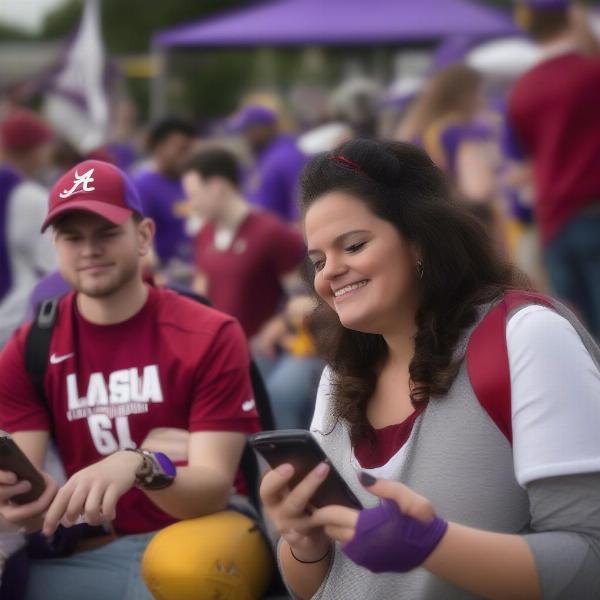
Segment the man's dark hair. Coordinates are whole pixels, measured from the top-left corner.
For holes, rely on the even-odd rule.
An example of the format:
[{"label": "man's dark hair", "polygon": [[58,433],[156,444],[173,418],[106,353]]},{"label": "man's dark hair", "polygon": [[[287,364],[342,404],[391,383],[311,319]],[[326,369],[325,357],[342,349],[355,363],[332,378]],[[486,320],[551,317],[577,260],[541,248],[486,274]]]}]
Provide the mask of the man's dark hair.
[{"label": "man's dark hair", "polygon": [[183,169],[184,173],[192,171],[207,179],[216,176],[224,178],[232,184],[235,188],[239,188],[241,178],[239,162],[234,154],[230,151],[221,147],[208,147],[200,150],[193,154]]},{"label": "man's dark hair", "polygon": [[171,134],[181,134],[190,137],[195,137],[197,133],[195,126],[187,120],[179,117],[169,117],[159,121],[152,126],[148,134],[147,142],[148,150],[151,152],[162,142],[168,138]]},{"label": "man's dark hair", "polygon": [[524,6],[522,19],[523,21],[522,25],[535,41],[540,42],[550,41],[554,38],[568,31],[570,25],[568,9],[542,10],[538,10]]}]

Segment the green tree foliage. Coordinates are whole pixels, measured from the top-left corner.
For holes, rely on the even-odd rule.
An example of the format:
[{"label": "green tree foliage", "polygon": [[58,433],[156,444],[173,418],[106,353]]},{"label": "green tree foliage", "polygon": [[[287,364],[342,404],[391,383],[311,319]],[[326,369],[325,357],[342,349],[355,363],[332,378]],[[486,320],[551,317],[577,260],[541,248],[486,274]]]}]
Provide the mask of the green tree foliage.
[{"label": "green tree foliage", "polygon": [[[150,46],[152,36],[156,31],[178,24],[200,19],[214,13],[248,3],[240,0],[101,0],[101,14],[104,38],[110,51],[118,54],[147,52]],[[69,0],[46,17],[41,37],[51,39],[64,37],[73,31],[79,21],[83,4],[82,0]]]},{"label": "green tree foliage", "polygon": [[19,29],[13,27],[9,25],[0,24],[0,42],[13,41],[30,41],[33,37],[32,35]]}]

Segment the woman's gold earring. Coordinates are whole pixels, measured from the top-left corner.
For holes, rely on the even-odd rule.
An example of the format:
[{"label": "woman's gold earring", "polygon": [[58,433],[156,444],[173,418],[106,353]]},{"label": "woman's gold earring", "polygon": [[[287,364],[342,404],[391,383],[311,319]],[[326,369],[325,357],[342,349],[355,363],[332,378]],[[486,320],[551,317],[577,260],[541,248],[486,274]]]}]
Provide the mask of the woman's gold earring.
[{"label": "woman's gold earring", "polygon": [[423,264],[421,260],[418,260],[416,264],[416,270],[418,275],[420,279],[423,279],[424,269]]}]

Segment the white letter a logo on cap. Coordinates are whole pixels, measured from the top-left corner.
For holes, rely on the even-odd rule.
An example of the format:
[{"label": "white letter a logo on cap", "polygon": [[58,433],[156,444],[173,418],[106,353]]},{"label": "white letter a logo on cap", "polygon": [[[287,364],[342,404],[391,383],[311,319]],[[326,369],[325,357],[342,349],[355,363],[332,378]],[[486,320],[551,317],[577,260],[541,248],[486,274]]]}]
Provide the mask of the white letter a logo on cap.
[{"label": "white letter a logo on cap", "polygon": [[90,187],[87,185],[95,181],[92,176],[95,168],[91,168],[81,176],[78,173],[76,169],[75,176],[73,185],[70,190],[63,190],[63,192],[59,194],[59,197],[65,199],[79,192],[87,192],[96,190],[94,187]]}]

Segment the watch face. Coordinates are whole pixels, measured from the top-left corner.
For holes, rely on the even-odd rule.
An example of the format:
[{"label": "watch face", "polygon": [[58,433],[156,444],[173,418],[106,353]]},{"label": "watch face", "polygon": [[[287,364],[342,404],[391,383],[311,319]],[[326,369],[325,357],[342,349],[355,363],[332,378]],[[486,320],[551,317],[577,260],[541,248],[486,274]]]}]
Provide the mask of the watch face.
[{"label": "watch face", "polygon": [[172,461],[164,453],[158,452],[153,452],[153,455],[156,460],[165,474],[169,477],[175,477],[176,473],[176,468]]}]

